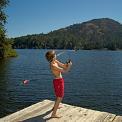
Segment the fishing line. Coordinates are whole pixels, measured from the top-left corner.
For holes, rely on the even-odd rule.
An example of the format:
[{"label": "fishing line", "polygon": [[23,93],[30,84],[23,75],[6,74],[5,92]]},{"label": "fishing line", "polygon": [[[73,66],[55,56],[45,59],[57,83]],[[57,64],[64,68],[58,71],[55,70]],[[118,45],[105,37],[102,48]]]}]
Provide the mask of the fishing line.
[{"label": "fishing line", "polygon": [[71,61],[71,55],[72,51],[73,53],[77,51],[78,50],[65,50],[57,54],[57,57],[59,57],[64,54],[66,53],[68,58],[67,62],[66,60],[67,63]]},{"label": "fishing line", "polygon": [[[57,57],[61,56],[62,54],[66,53],[66,50],[63,51],[61,51],[61,52],[57,54]],[[71,52],[69,51],[73,52],[76,52],[78,50],[73,49],[75,50],[67,50],[67,51]],[[70,53],[68,53],[68,57],[70,58]]]},{"label": "fishing line", "polygon": [[59,53],[58,52],[57,57],[58,57],[66,52],[64,51],[63,51]]}]

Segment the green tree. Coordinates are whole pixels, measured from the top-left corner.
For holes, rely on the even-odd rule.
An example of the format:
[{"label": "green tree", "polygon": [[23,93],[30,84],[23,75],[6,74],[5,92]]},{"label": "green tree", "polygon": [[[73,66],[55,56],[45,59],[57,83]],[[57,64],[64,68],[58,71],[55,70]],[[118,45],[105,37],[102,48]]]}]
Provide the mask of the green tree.
[{"label": "green tree", "polygon": [[16,54],[14,50],[12,50],[12,47],[9,39],[7,39],[5,33],[6,35],[5,24],[7,19],[7,15],[6,15],[4,10],[7,5],[8,5],[9,1],[10,0],[0,0],[0,58],[2,58],[12,56],[16,56]]}]

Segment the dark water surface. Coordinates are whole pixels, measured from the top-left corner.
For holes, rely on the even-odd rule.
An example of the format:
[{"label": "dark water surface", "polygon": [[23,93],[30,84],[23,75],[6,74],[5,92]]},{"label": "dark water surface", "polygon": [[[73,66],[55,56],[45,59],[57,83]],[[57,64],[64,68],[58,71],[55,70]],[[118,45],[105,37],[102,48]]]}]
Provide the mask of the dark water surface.
[{"label": "dark water surface", "polygon": [[[62,102],[70,104],[97,110],[102,111],[110,112],[116,114],[122,115],[122,51],[83,51],[78,51],[76,52],[69,50],[57,58],[61,60],[59,61],[65,62],[68,58],[72,59],[73,64],[72,68],[70,72],[63,75],[65,79],[65,96]],[[24,108],[37,102],[47,99],[53,100],[55,99],[53,91],[52,82],[53,77],[49,69],[49,65],[45,58],[45,52],[48,50],[21,49],[23,50],[17,50],[19,56],[16,58],[12,58],[4,60],[0,60],[0,117],[2,117],[9,114]],[[30,80],[29,84],[23,86],[22,81],[26,79]],[[63,50],[59,50],[56,52],[60,52]]]}]

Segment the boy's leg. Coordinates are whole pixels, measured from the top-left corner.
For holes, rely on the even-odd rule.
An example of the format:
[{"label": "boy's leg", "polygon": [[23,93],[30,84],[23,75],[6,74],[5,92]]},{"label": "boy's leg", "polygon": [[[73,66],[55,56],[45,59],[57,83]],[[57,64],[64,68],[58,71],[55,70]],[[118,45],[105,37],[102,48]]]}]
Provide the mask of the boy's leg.
[{"label": "boy's leg", "polygon": [[54,105],[53,110],[51,117],[52,118],[61,118],[57,116],[56,113],[60,103],[62,100],[62,98],[61,97],[57,97],[57,98]]},{"label": "boy's leg", "polygon": [[[61,102],[60,101],[58,108],[59,109],[63,108],[62,104],[60,107]],[[54,107],[53,105],[52,112],[54,108]],[[56,97],[56,99],[57,99],[57,98]]]}]

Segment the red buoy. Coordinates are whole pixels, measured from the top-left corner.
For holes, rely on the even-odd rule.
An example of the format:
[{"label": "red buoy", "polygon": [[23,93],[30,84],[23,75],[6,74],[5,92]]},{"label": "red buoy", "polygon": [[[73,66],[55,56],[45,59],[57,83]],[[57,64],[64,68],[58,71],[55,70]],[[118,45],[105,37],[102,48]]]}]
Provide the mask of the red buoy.
[{"label": "red buoy", "polygon": [[29,82],[29,80],[25,80],[24,79],[23,84],[28,84]]}]

